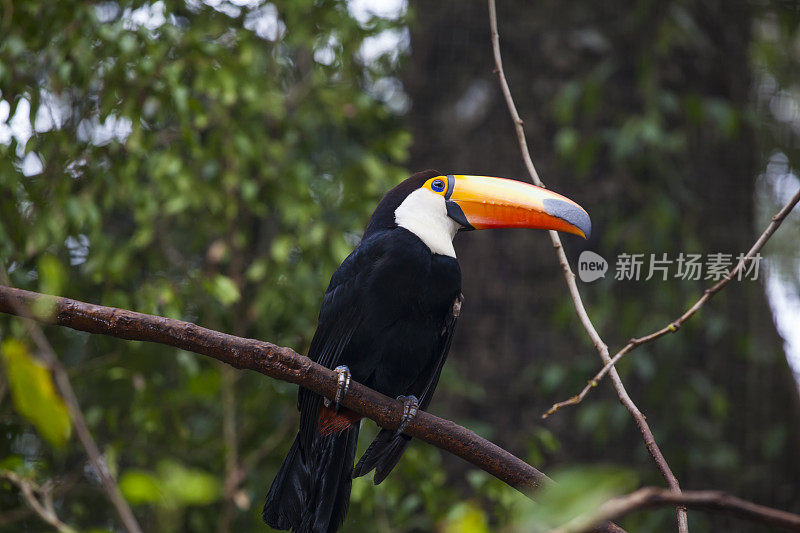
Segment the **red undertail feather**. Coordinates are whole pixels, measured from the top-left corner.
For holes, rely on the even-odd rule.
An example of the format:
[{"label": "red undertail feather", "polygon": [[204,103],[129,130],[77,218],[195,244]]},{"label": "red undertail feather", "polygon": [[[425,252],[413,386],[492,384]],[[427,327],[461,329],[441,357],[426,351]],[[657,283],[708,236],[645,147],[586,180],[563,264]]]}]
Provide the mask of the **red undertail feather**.
[{"label": "red undertail feather", "polygon": [[332,408],[322,406],[319,411],[318,424],[318,432],[320,435],[327,436],[340,433],[348,429],[352,426],[356,424],[362,419],[362,415],[345,408],[341,408],[337,414]]}]

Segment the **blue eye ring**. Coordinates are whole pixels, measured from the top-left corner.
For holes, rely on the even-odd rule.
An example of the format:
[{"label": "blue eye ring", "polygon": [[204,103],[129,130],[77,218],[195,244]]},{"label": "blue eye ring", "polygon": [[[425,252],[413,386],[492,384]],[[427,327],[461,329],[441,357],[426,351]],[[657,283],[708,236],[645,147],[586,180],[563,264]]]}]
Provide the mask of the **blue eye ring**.
[{"label": "blue eye ring", "polygon": [[443,192],[445,189],[445,185],[444,181],[440,179],[437,179],[431,182],[431,189],[435,192]]}]

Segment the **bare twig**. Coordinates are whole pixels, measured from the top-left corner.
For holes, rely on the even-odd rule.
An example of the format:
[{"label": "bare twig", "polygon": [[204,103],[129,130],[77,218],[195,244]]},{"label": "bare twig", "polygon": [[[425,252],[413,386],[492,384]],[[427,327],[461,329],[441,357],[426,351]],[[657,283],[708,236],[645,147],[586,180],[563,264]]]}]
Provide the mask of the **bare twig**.
[{"label": "bare twig", "polygon": [[632,339],[619,351],[604,366],[587,384],[579,394],[559,403],[554,404],[543,416],[543,419],[554,413],[563,407],[580,403],[621,358],[639,346],[653,341],[670,333],[677,332],[682,326],[689,319],[718,292],[720,291],[743,271],[748,261],[753,260],[780,225],[800,200],[800,189],[794,196],[776,215],[771,218],[771,222],[747,253],[740,260],[734,269],[715,285],[705,290],[702,296],[678,318],[666,326],[648,335]]},{"label": "bare twig", "polygon": [[[529,152],[522,121],[516,108],[504,72],[498,34],[495,0],[488,0],[492,44],[496,73],[510,114],[513,121],[522,157],[531,178],[535,185],[544,186],[535,168]],[[644,416],[629,396],[616,370],[612,367],[609,372],[615,389],[621,402],[628,410],[634,419],[641,433],[647,448],[658,468],[666,480],[671,490],[680,493],[680,486],[656,442]],[[578,318],[594,344],[604,364],[608,364],[610,360],[608,348],[594,327],[585,309],[575,281],[575,276],[570,267],[558,233],[554,231],[548,231],[571,296]],[[685,509],[678,505],[677,510],[678,529],[682,533],[688,533],[688,523]]]},{"label": "bare twig", "polygon": [[[36,323],[35,316],[31,313],[27,302],[15,299],[9,299],[10,312],[22,317],[30,335],[36,344],[42,357],[50,369],[60,392],[67,406],[78,437],[87,454],[90,463],[100,479],[102,487],[117,512],[124,527],[128,533],[143,533],[131,509],[110,473],[104,458],[92,436],[81,409],[67,372],[44,334]],[[0,278],[5,279],[4,273]]]},{"label": "bare twig", "polygon": [[55,511],[52,499],[51,492],[53,488],[52,484],[38,485],[32,481],[7,470],[0,470],[0,477],[7,480],[18,487],[23,498],[31,510],[45,522],[61,533],[77,533],[77,531],[60,520]]},{"label": "bare twig", "polygon": [[226,483],[230,482],[233,487],[230,494],[231,502],[241,509],[247,509],[250,505],[250,499],[246,492],[239,489],[240,484],[246,479],[247,473],[253,471],[264,458],[278,447],[285,439],[296,425],[296,421],[291,418],[288,418],[256,448],[246,455],[236,466],[234,471],[230,474],[230,481],[226,479]]},{"label": "bare twig", "polygon": [[262,442],[260,446],[251,451],[241,460],[240,475],[239,483],[244,477],[244,470],[254,470],[265,457],[281,444],[289,434],[296,424],[295,420],[288,418],[271,435]]},{"label": "bare twig", "polygon": [[237,491],[240,480],[240,471],[238,453],[238,438],[236,430],[236,418],[235,385],[238,375],[234,369],[227,365],[220,365],[221,379],[223,436],[225,459],[225,477],[223,487],[223,510],[218,529],[219,533],[227,533],[230,529],[230,525],[233,519],[234,507],[234,496]]},{"label": "bare twig", "polygon": [[8,391],[8,384],[7,382],[1,374],[0,377],[0,405],[2,405],[3,400],[7,391]]},{"label": "bare twig", "polygon": [[595,524],[608,520],[612,520],[642,509],[664,506],[677,505],[693,509],[723,512],[761,524],[785,529],[791,531],[800,531],[800,515],[787,512],[756,504],[719,491],[686,491],[681,494],[654,487],[645,487],[630,494],[609,500],[594,511],[577,517],[565,525],[551,531],[551,533],[575,533],[589,530]]}]

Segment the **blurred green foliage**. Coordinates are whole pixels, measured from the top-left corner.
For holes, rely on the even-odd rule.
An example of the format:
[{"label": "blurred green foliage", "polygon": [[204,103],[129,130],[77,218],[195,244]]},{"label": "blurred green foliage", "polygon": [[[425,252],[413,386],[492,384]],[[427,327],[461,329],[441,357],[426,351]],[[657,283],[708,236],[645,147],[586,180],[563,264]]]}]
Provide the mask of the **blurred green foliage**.
[{"label": "blurred green foliage", "polygon": [[[365,41],[405,23],[402,19],[356,20],[342,1],[291,1],[277,2],[6,2],[0,9],[0,101],[10,121],[31,122],[32,132],[14,126],[0,147],[0,265],[15,286],[150,313],[177,317],[239,335],[265,339],[303,351],[310,340],[320,300],[332,271],[352,248],[381,193],[406,176],[402,167],[411,138],[375,86],[398,66],[396,52],[365,60],[362,51]],[[216,531],[224,521],[230,530],[263,530],[259,515],[264,494],[289,444],[296,420],[294,386],[227,369],[203,357],[158,346],[118,341],[53,329],[46,332],[67,367],[90,426],[145,530]],[[5,382],[15,403],[0,406],[0,455],[38,480],[57,479],[66,485],[57,498],[62,520],[81,529],[118,524],[76,439],[69,440],[69,420],[46,371],[23,344],[26,335],[18,320],[1,318]],[[374,491],[356,488],[353,515],[377,512],[427,528],[448,509],[449,500],[426,497],[445,482],[443,473],[425,480],[422,489],[412,488],[434,468],[438,455],[426,449],[411,449],[407,475]],[[224,418],[234,427],[237,465],[245,470],[232,496],[222,497],[233,442],[223,437]],[[23,506],[17,492],[7,485],[0,492],[0,510]],[[45,530],[45,526],[29,516],[0,530]]]}]

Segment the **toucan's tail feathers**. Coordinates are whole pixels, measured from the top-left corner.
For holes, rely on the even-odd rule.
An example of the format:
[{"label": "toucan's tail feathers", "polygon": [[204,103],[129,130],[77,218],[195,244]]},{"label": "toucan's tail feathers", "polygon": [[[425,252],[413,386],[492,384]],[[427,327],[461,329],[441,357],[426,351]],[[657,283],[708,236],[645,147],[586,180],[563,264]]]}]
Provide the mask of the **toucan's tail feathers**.
[{"label": "toucan's tail feathers", "polygon": [[291,528],[297,531],[300,527],[303,508],[307,499],[307,491],[309,476],[308,466],[302,458],[298,434],[269,490],[262,513],[263,520],[272,528],[282,530],[287,530]]},{"label": "toucan's tail feathers", "polygon": [[354,425],[342,432],[329,435],[316,435],[309,453],[303,449],[298,435],[269,490],[262,514],[264,521],[271,527],[282,530],[291,529],[297,533],[335,533],[344,519],[347,510],[352,482],[352,472],[358,437],[358,425]]}]

